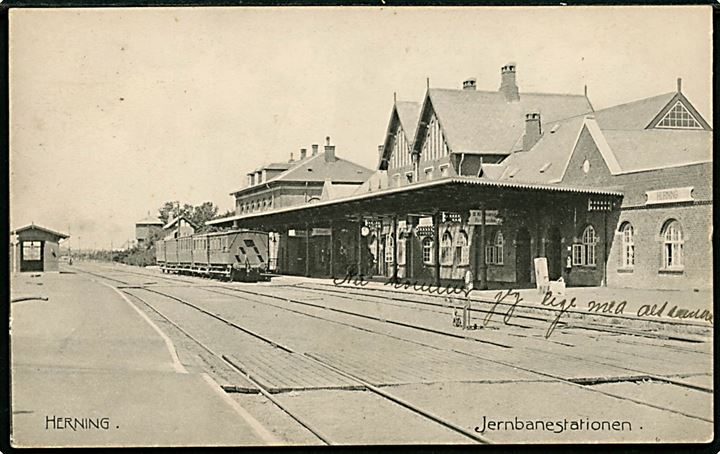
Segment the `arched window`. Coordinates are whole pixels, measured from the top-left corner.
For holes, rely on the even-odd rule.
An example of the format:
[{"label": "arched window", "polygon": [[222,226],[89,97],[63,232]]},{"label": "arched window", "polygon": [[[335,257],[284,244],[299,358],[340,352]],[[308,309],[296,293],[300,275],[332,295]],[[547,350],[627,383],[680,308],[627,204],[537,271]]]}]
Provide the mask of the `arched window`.
[{"label": "arched window", "polygon": [[386,237],[385,248],[385,262],[388,263],[393,263],[393,255],[394,243],[392,234],[388,234]]},{"label": "arched window", "polygon": [[631,223],[626,222],[621,225],[622,241],[622,260],[621,262],[623,267],[630,268],[634,267],[635,262],[634,251],[634,229]]},{"label": "arched window", "polygon": [[452,236],[448,230],[442,235],[441,248],[441,264],[446,265],[452,265],[453,261],[453,247]]},{"label": "arched window", "polygon": [[503,265],[504,249],[504,238],[502,232],[498,230],[495,235],[491,244],[486,245],[485,255],[486,263],[488,264]]},{"label": "arched window", "polygon": [[456,237],[455,246],[456,250],[455,253],[459,260],[459,265],[465,265],[469,264],[469,243],[467,233],[462,229]]},{"label": "arched window", "polygon": [[573,265],[586,266],[596,266],[596,249],[597,239],[593,225],[588,225],[583,232],[581,239],[581,243],[577,244],[573,244],[572,255],[572,259]]},{"label": "arched window", "polygon": [[434,241],[432,237],[428,236],[423,239],[422,244],[423,264],[434,264]]},{"label": "arched window", "polygon": [[588,266],[596,266],[596,247],[597,239],[594,228],[590,225],[588,225],[583,233],[582,241],[585,251],[585,259],[584,264]]},{"label": "arched window", "polygon": [[684,242],[682,229],[680,223],[676,220],[670,220],[665,223],[662,231],[663,247],[663,267],[666,269],[682,269],[683,265],[683,244]]}]

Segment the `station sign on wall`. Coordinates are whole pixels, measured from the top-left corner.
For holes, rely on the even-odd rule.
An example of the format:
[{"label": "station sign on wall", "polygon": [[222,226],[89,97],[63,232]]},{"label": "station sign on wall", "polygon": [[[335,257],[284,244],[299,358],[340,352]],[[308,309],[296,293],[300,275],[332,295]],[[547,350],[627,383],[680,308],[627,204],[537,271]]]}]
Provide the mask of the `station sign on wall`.
[{"label": "station sign on wall", "polygon": [[[501,220],[499,216],[499,210],[485,210],[485,225],[501,225]],[[481,225],[482,219],[481,210],[470,210],[470,215],[468,221],[468,225]]]},{"label": "station sign on wall", "polygon": [[646,192],[647,199],[646,204],[647,205],[670,203],[688,202],[694,200],[692,195],[693,187],[683,187],[679,188],[673,188],[649,191]]},{"label": "station sign on wall", "polygon": [[311,232],[311,236],[329,236],[332,234],[330,228],[312,228]]}]

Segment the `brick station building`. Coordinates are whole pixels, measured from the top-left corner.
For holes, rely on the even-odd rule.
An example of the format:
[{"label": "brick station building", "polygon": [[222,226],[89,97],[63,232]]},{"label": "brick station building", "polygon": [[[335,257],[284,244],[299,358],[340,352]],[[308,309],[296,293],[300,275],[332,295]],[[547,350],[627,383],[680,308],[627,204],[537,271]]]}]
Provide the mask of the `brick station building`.
[{"label": "brick station building", "polygon": [[682,93],[680,79],[673,92],[595,111],[586,94],[521,93],[516,82],[516,65],[503,65],[499,90],[479,91],[473,78],[463,82],[461,89],[428,89],[421,103],[394,102],[376,172],[352,195],[257,213],[240,213],[213,223],[274,231],[282,238],[300,237],[304,246],[279,253],[279,271],[312,276],[339,276],[349,269],[380,278],[397,277],[428,283],[459,282],[470,272],[477,288],[524,287],[535,285],[534,258],[546,257],[550,280],[562,277],[569,286],[597,286],[667,288],[696,288],[712,286],[712,129]]}]

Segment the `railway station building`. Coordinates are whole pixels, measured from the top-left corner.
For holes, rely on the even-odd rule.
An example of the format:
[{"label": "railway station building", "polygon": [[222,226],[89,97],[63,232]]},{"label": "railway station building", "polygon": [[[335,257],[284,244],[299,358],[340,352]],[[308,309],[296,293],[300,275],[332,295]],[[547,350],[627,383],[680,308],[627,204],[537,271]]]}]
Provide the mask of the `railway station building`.
[{"label": "railway station building", "polygon": [[15,241],[11,241],[11,269],[15,272],[54,272],[59,271],[60,252],[59,241],[69,238],[69,235],[51,230],[47,228],[31,224],[31,225],[16,229],[10,233],[15,237]]},{"label": "railway station building", "polygon": [[[712,285],[712,129],[682,92],[681,81],[668,93],[596,111],[585,94],[524,93],[518,89],[515,64],[502,66],[500,88],[493,91],[478,91],[474,79],[467,79],[459,89],[428,89],[421,103],[394,101],[386,135],[379,149],[379,166],[353,194],[258,212],[241,212],[213,223],[277,232],[279,239],[278,270],[283,273],[317,276],[341,276],[350,271],[381,279],[398,278],[420,283],[460,283],[470,274],[476,288],[530,287],[535,282],[534,258],[546,257],[549,279],[563,278],[568,286],[600,286],[648,288],[706,288]],[[288,247],[290,237],[298,238],[294,247]]]},{"label": "railway station building", "polygon": [[[230,194],[235,198],[236,214],[248,216],[284,208],[305,205],[342,197],[353,194],[369,177],[373,171],[336,155],[336,146],[331,144],[330,137],[326,137],[324,148],[320,153],[318,144],[313,144],[309,154],[306,148],[299,149],[298,159],[291,153],[288,162],[270,163],[248,173],[246,185]],[[285,253],[282,269],[289,273],[300,274],[305,273],[303,255],[305,239],[295,235],[296,229],[287,229],[281,238],[278,232],[270,230],[269,265],[272,270],[276,270],[281,247]],[[233,223],[220,223],[228,227]],[[313,249],[317,246],[323,248],[318,244],[313,244]],[[327,231],[315,230],[322,233]]]}]

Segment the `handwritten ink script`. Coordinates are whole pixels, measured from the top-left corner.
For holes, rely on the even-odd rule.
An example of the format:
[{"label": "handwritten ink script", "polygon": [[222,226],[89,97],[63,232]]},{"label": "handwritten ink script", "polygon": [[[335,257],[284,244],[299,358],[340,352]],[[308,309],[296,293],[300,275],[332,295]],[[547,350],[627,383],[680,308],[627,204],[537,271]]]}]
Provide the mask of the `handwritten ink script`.
[{"label": "handwritten ink script", "polygon": [[[392,277],[384,281],[384,285],[391,286],[396,289],[412,289],[416,291],[440,295],[463,295],[467,298],[473,289],[468,289],[461,285],[455,285],[449,284],[445,286],[425,283],[417,281],[411,281],[407,279],[403,279]],[[334,285],[342,285],[348,283],[353,285],[363,287],[370,283],[364,275],[350,271],[342,278],[333,278]]]},{"label": "handwritten ink script", "polygon": [[[590,300],[583,304],[577,301],[577,297],[568,298],[560,298],[548,290],[538,303],[543,307],[553,311],[544,338],[549,338],[555,330],[561,318],[573,309],[591,314],[625,315],[628,304],[627,300],[601,302]],[[711,311],[706,309],[689,309],[670,304],[666,301],[662,304],[642,304],[634,314],[640,318],[647,318],[651,317],[660,318],[664,317],[682,320],[692,319],[701,320],[713,325],[713,315]],[[445,286],[396,278],[389,278],[384,282],[384,286],[391,286],[396,289],[409,289],[430,294],[451,296],[458,295],[468,298],[473,291],[471,286],[449,284]],[[497,292],[494,296],[489,310],[483,310],[486,314],[483,319],[483,326],[487,326],[495,315],[501,315],[503,324],[509,324],[515,313],[516,309],[524,299],[518,291],[510,289]],[[369,281],[364,275],[349,271],[344,277],[332,279],[335,285],[351,284],[355,286],[364,287],[368,285]]]}]

